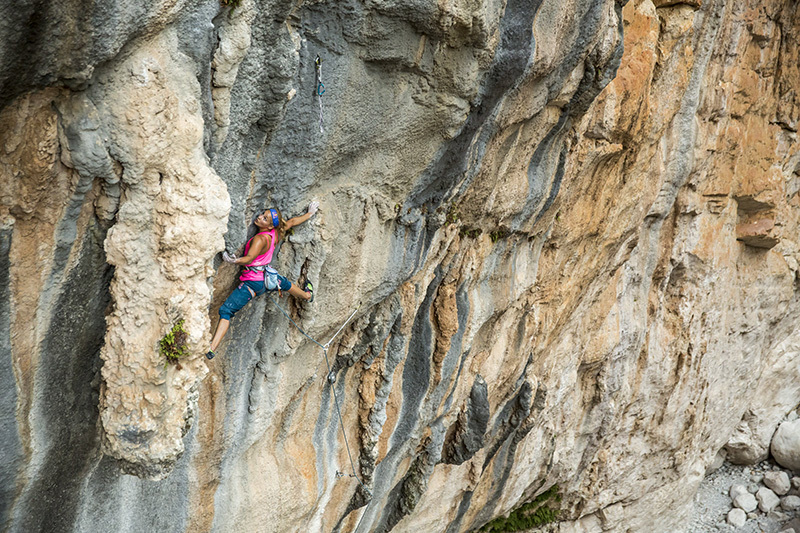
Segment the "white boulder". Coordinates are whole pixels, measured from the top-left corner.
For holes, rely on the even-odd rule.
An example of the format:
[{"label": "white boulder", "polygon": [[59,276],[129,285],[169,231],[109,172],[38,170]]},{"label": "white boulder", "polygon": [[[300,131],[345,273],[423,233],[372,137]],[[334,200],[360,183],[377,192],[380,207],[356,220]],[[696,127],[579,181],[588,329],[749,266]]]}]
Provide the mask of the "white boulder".
[{"label": "white boulder", "polygon": [[728,512],[726,521],[735,528],[739,528],[743,527],[747,519],[746,513],[741,509],[735,508]]},{"label": "white boulder", "polygon": [[795,511],[800,510],[800,497],[793,495],[782,497],[781,502],[781,508],[787,511]]},{"label": "white boulder", "polygon": [[796,471],[800,471],[800,418],[792,421],[786,421],[780,424],[777,430],[773,436],[770,449],[774,458],[781,466]]},{"label": "white boulder", "polygon": [[780,503],[780,499],[773,491],[766,487],[762,487],[757,492],[755,497],[758,501],[758,506],[761,511],[765,513],[768,513],[777,507]]},{"label": "white boulder", "polygon": [[791,488],[791,482],[787,473],[779,470],[777,471],[772,471],[765,473],[763,481],[764,485],[773,491],[776,495],[784,495],[788,493]]},{"label": "white boulder", "polygon": [[[748,410],[744,415],[742,420],[734,430],[728,442],[724,447],[728,461],[734,464],[750,465],[758,463],[768,457],[768,445],[769,439],[779,419],[773,421],[766,417],[763,409]],[[778,415],[773,414],[772,419]]]},{"label": "white boulder", "polygon": [[706,476],[718,470],[723,466],[725,459],[725,450],[720,450],[715,456],[711,463],[708,466],[706,470]]},{"label": "white boulder", "polygon": [[735,464],[755,464],[767,458],[770,448],[770,442],[773,434],[781,421],[800,404],[800,380],[796,379],[800,354],[794,342],[786,342],[778,346],[771,352],[756,389],[752,394],[749,409],[744,413],[741,421],[734,431],[725,447],[728,461]]},{"label": "white boulder", "polygon": [[754,496],[748,492],[748,493],[738,495],[734,500],[734,506],[741,509],[745,512],[751,512],[755,510],[758,506],[758,502]]},{"label": "white boulder", "polygon": [[734,500],[740,495],[748,493],[747,486],[740,484],[735,484],[730,487],[729,495],[732,500]]}]

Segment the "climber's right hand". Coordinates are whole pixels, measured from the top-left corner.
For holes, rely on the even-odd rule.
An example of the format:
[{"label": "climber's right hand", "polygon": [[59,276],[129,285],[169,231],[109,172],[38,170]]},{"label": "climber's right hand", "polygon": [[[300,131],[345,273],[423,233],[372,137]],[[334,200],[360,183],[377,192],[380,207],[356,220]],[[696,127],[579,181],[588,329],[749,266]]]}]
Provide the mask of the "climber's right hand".
[{"label": "climber's right hand", "polygon": [[236,255],[234,254],[230,254],[226,251],[223,251],[222,256],[223,260],[228,263],[235,263],[237,259]]}]

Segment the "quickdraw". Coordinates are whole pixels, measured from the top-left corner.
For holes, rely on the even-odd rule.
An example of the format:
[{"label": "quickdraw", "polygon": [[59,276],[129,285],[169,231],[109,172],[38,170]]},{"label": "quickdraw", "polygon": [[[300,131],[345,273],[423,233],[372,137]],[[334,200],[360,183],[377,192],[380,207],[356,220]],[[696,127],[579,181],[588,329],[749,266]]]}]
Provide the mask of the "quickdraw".
[{"label": "quickdraw", "polygon": [[325,93],[325,87],[322,81],[321,65],[322,61],[321,57],[317,55],[315,60],[316,86],[316,94],[319,104],[319,128],[321,133],[324,133],[324,127],[322,95]]},{"label": "quickdraw", "polygon": [[[297,329],[300,333],[322,349],[328,372],[327,379],[331,387],[330,389],[333,395],[340,426],[352,472],[349,476],[355,478],[363,490],[372,498],[372,493],[365,485],[357,473],[348,441],[341,412],[340,403],[335,387],[332,386],[335,381],[335,374],[331,367],[328,356],[328,351],[332,342],[344,329],[361,307],[360,303],[332,337],[324,345],[312,337],[300,327],[282,307],[267,292],[267,295],[274,305]],[[339,471],[337,470],[336,479],[340,478]]]}]

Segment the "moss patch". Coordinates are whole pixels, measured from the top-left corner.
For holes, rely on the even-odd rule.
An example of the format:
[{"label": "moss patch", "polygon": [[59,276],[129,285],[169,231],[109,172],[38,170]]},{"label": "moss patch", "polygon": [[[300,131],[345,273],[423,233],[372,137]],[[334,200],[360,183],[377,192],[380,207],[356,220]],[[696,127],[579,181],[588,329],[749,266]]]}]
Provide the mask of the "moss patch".
[{"label": "moss patch", "polygon": [[561,502],[561,497],[558,493],[558,486],[555,485],[529,502],[524,504],[505,517],[499,517],[486,524],[478,531],[482,533],[505,533],[522,531],[547,524],[556,521],[559,513],[558,509],[551,508],[548,504]]}]

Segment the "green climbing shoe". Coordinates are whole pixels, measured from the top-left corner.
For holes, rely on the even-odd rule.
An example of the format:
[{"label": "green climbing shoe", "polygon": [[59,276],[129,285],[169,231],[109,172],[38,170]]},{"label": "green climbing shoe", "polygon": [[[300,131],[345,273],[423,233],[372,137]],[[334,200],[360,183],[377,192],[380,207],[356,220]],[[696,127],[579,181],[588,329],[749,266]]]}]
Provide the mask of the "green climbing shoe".
[{"label": "green climbing shoe", "polygon": [[310,303],[314,301],[314,291],[313,286],[310,281],[307,280],[304,284],[302,288],[302,290],[306,292],[311,294],[311,298],[307,301]]}]

